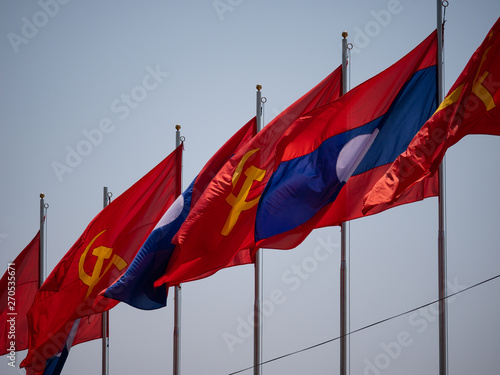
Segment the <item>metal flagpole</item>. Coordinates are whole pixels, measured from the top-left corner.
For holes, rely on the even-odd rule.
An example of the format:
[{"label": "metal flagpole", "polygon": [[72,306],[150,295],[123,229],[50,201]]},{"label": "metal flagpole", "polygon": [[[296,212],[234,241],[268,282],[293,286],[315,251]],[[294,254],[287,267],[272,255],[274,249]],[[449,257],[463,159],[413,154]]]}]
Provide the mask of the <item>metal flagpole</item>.
[{"label": "metal flagpole", "polygon": [[45,196],[42,192],[40,195],[40,226],[39,249],[39,288],[41,287],[45,279],[45,267],[46,257],[45,240],[46,218],[46,209],[48,208],[48,204],[45,203],[44,198]]},{"label": "metal flagpole", "polygon": [[[102,375],[109,375],[109,338],[108,334],[109,328],[109,311],[102,312]],[[103,209],[108,205],[110,196],[108,193],[108,187],[103,187]],[[74,321],[78,324],[79,322]]]},{"label": "metal flagpole", "polygon": [[[180,351],[181,347],[181,286],[179,285],[174,287],[174,322],[173,345],[173,375],[180,375],[180,363],[181,355]],[[181,144],[181,139],[180,132],[181,126],[177,124],[175,127],[176,131],[176,148]],[[181,172],[181,182],[182,180],[182,170]],[[182,181],[181,183],[181,191],[182,189]],[[179,196],[181,193],[179,191]]]},{"label": "metal flagpole", "polygon": [[[347,279],[346,256],[348,244],[349,230],[349,223],[344,221],[341,225],[341,254],[340,277],[340,375],[347,375],[347,369],[347,306],[346,302],[347,286]],[[348,34],[345,30],[342,34],[342,90],[341,94],[344,95],[347,91],[347,38]]]},{"label": "metal flagpole", "polygon": [[[447,272],[446,249],[446,178],[445,173],[446,169],[445,158],[443,158],[439,168],[439,218],[438,241],[438,266],[439,310],[439,375],[448,375],[447,326],[447,311],[445,299],[447,295],[446,284],[446,270]],[[437,36],[438,40],[437,63],[437,91],[438,103],[442,103],[444,95],[443,91],[444,87],[443,82],[443,19],[442,0],[437,0]]]},{"label": "metal flagpole", "polygon": [[[261,375],[262,349],[262,310],[261,306],[262,296],[262,279],[263,275],[262,268],[263,264],[262,251],[258,249],[255,255],[255,286],[254,309],[254,375]],[[261,91],[262,87],[259,83],[256,87],[257,91],[256,96],[256,115],[257,133],[262,129],[262,95]]]}]

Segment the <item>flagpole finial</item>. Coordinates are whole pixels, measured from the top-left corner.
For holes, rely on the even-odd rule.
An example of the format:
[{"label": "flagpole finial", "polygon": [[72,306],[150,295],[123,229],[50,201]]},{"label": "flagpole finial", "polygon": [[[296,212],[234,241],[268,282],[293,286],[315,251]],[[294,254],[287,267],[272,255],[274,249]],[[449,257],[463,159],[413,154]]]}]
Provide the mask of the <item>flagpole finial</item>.
[{"label": "flagpole finial", "polygon": [[181,128],[181,127],[178,123],[175,127],[176,130],[180,130]]},{"label": "flagpole finial", "polygon": [[46,196],[42,193],[40,193],[40,198],[44,199],[43,198]]},{"label": "flagpole finial", "polygon": [[262,85],[261,84],[257,84],[256,87],[256,88],[259,92],[262,88]]},{"label": "flagpole finial", "polygon": [[343,31],[342,33],[342,37],[345,39],[346,37],[347,39],[348,33],[347,31]]}]

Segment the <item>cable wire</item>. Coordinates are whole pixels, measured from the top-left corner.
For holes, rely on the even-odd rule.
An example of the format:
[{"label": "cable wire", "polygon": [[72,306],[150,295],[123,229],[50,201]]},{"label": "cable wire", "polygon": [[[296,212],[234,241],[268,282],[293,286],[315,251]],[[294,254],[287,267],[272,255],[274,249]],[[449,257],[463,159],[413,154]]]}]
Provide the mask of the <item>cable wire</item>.
[{"label": "cable wire", "polygon": [[[479,286],[490,282],[498,278],[500,278],[500,274],[495,276],[472,285],[461,290],[446,296],[446,297],[439,299],[433,301],[412,309],[389,317],[370,324],[357,329],[346,334],[345,336],[349,336],[351,335],[375,326],[411,313],[423,308],[455,296],[462,293],[475,288]],[[333,338],[311,346],[298,350],[279,356],[263,362],[260,364],[261,366],[281,359],[307,351],[338,340],[343,336],[338,336]],[[255,368],[252,366],[244,369],[233,372],[227,375],[234,375]]]}]

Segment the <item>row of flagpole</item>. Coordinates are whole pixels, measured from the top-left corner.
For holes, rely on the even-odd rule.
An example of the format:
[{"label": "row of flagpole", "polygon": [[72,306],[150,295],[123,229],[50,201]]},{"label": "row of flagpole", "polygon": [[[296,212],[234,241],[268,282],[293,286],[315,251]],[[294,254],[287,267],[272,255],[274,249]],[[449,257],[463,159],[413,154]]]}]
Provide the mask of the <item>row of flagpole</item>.
[{"label": "row of flagpole", "polygon": [[[254,268],[255,266],[254,279],[255,286],[254,309],[254,375],[261,375],[262,349],[262,324],[263,312],[261,303],[262,299],[263,265],[263,255],[261,250],[256,250]],[[180,375],[181,349],[181,286],[174,286],[174,318],[173,341],[173,375]],[[261,85],[257,85],[256,102],[256,113],[257,133],[262,129],[262,119],[263,115]],[[181,144],[180,125],[176,125],[176,148]],[[104,348],[103,351],[103,375],[108,375],[104,371]]]},{"label": "row of flagpole", "polygon": [[[438,254],[439,326],[439,375],[447,375],[447,316],[445,299],[446,295],[446,247],[445,186],[445,161],[443,160],[439,170],[439,219]],[[347,295],[348,289],[347,260],[349,229],[349,222],[343,222],[341,226],[340,298],[340,375],[347,375],[348,357],[347,345],[348,335],[347,328],[348,316]],[[262,251],[257,250],[255,257],[254,282],[255,283],[254,306],[254,375],[261,375],[263,318],[261,302],[262,298],[263,276],[263,262]],[[173,374],[180,375],[180,346],[181,290],[180,286],[175,286],[174,327]],[[437,97],[439,104],[443,99],[443,80],[442,67],[443,63],[442,30],[442,1],[437,0],[437,19],[438,41]],[[347,80],[347,56],[348,46],[347,39],[348,33],[344,31],[342,35],[342,96],[348,92]],[[257,85],[256,100],[256,110],[257,132],[262,129],[262,119],[263,115],[261,85]],[[176,147],[180,145],[180,126],[176,125]]]},{"label": "row of flagpole", "polygon": [[[439,328],[439,375],[448,375],[447,330],[446,289],[446,222],[445,163],[444,158],[439,170],[439,204],[438,253]],[[349,333],[347,332],[348,312],[346,301],[347,291],[347,265],[346,254],[348,250],[348,241],[349,231],[348,222],[343,222],[341,228],[340,296],[340,375],[347,375],[348,360],[347,341]],[[262,306],[263,262],[262,251],[257,250],[255,257],[255,278],[254,315],[254,375],[261,375],[262,351],[262,335],[263,321]],[[173,375],[180,375],[181,349],[181,286],[175,286],[174,307],[173,354]],[[443,32],[442,5],[441,0],[437,0],[437,31],[438,35],[437,78],[437,95],[439,104],[443,99]],[[45,246],[46,230],[46,211],[48,206],[44,199],[44,194],[40,194],[40,257],[39,263],[40,287],[45,279],[45,270],[46,250]],[[107,334],[109,327],[109,312],[105,311],[103,315],[102,338],[102,375],[109,375],[109,338]],[[342,32],[342,96],[347,92],[347,32]],[[256,106],[257,132],[262,129],[262,119],[263,115],[261,85],[257,85]],[[104,187],[103,196],[103,209],[109,202],[108,187]],[[176,148],[181,144],[180,126],[176,125]]]},{"label": "row of flagpole", "polygon": [[[438,221],[438,284],[439,306],[439,375],[448,375],[447,311],[445,299],[447,295],[446,286],[446,191],[445,160],[444,158],[439,168]],[[348,366],[348,354],[347,346],[348,334],[347,330],[348,324],[348,308],[347,304],[348,282],[348,274],[347,256],[349,241],[349,222],[342,222],[341,227],[340,291],[340,375],[346,375]],[[262,251],[257,251],[255,258],[255,275],[254,326],[254,375],[261,375],[262,349],[262,325],[261,294],[263,278],[262,267]],[[442,0],[436,0],[437,28],[438,47],[437,52],[437,93],[438,103],[443,102],[444,92],[443,61],[443,5]],[[347,38],[348,34],[345,30],[342,34],[342,96],[348,92],[347,80],[347,57],[348,47]],[[260,84],[257,88],[257,131],[261,131],[262,125],[261,120],[262,112]]]}]

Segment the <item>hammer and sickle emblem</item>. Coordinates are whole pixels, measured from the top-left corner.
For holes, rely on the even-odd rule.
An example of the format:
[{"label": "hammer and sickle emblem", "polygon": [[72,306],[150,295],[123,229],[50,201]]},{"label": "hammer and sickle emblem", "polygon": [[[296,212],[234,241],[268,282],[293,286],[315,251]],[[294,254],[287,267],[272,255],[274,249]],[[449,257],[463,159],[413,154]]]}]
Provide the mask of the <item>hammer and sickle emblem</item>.
[{"label": "hammer and sickle emblem", "polygon": [[[248,202],[246,200],[250,192],[251,187],[254,181],[262,181],[266,171],[252,165],[243,172],[246,178],[237,197],[232,193],[230,193],[226,200],[232,207],[225,224],[221,232],[222,235],[227,236],[234,227],[242,211],[248,210],[257,204],[260,198],[260,196]],[[234,190],[243,171],[245,164],[249,157],[260,150],[256,149],[248,152],[243,156],[234,173],[232,180],[233,191]]]},{"label": "hammer and sickle emblem", "polygon": [[[97,260],[91,275],[89,275],[85,272],[84,267],[85,260],[91,247],[95,241],[106,230],[104,230],[93,238],[81,256],[79,262],[79,276],[83,283],[89,286],[85,299],[89,296],[95,286],[102,278],[113,264],[121,271],[127,264],[119,255],[113,253],[113,249],[104,246],[100,246],[93,249],[92,254],[97,257]],[[101,275],[101,271],[105,260],[111,258],[111,260]]]},{"label": "hammer and sickle emblem", "polygon": [[[490,71],[482,71],[483,64],[486,59],[491,46],[486,49],[483,55],[480,62],[478,70],[474,79],[472,88],[471,92],[480,100],[481,100],[486,108],[486,111],[490,111],[492,109],[496,107],[493,96],[486,88],[483,83],[490,75]],[[449,95],[445,98],[436,111],[437,112],[456,102],[460,99],[464,86],[464,84],[461,84]]]}]

